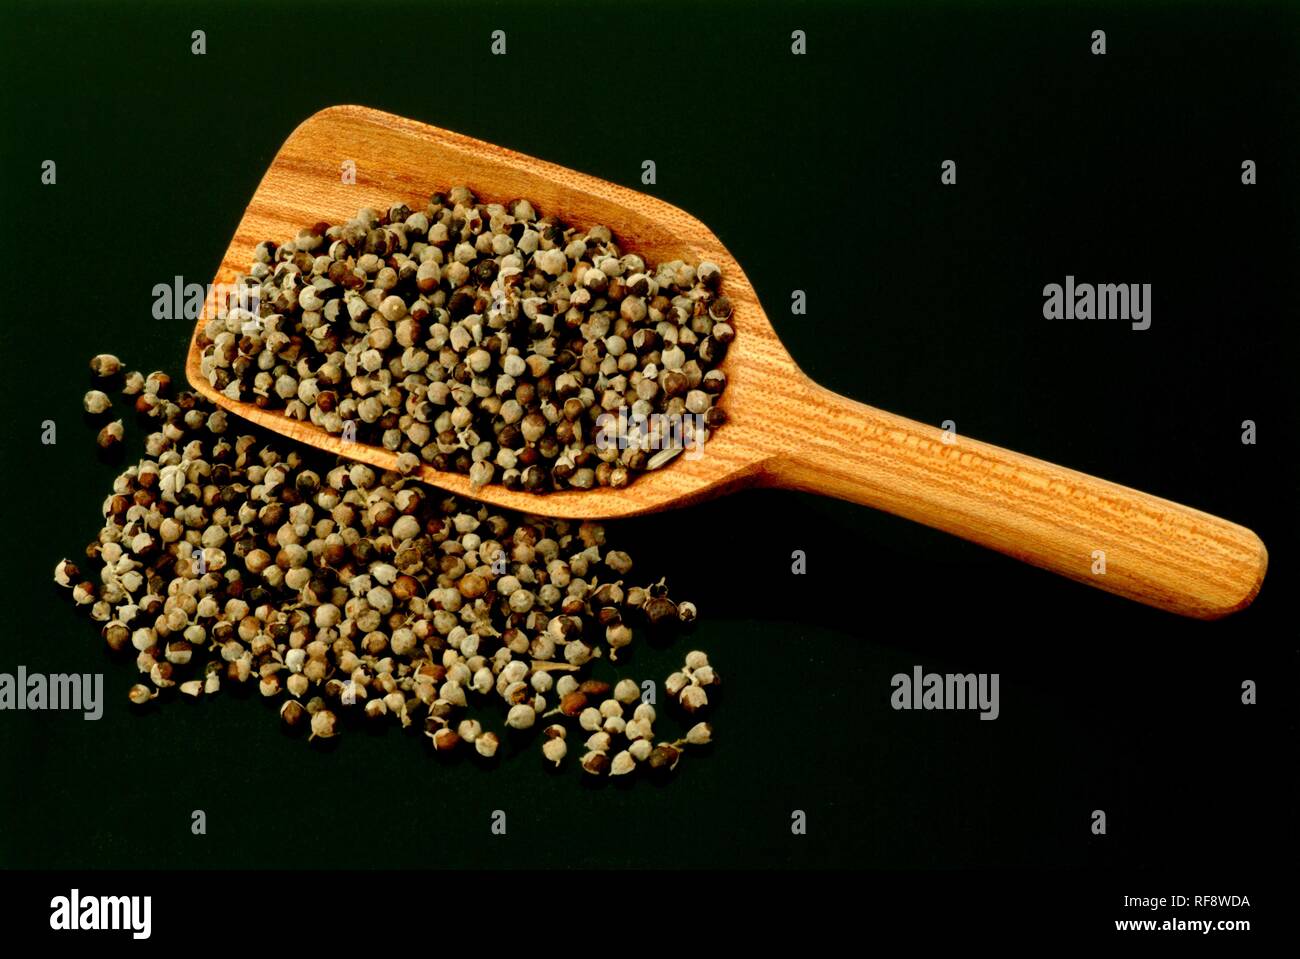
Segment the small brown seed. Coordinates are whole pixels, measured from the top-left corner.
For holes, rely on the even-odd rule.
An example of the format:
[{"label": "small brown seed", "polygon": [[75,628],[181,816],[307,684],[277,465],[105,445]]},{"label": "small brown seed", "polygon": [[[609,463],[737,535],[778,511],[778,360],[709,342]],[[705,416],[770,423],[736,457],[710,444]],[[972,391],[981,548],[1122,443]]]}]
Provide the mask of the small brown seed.
[{"label": "small brown seed", "polygon": [[668,743],[661,743],[652,750],[648,759],[648,764],[651,769],[659,770],[664,769],[673,770],[680,758],[680,751]]},{"label": "small brown seed", "polygon": [[609,769],[610,765],[610,761],[606,754],[602,752],[590,751],[583,756],[581,760],[581,765],[584,771],[593,775],[604,775]]},{"label": "small brown seed", "polygon": [[111,354],[98,354],[90,360],[90,368],[94,376],[98,378],[108,378],[114,376],[121,368],[121,361]]},{"label": "small brown seed", "polygon": [[306,714],[304,707],[297,700],[288,700],[282,704],[280,711],[280,715],[283,722],[288,726],[293,727],[299,725]]},{"label": "small brown seed", "polygon": [[124,439],[124,428],[121,420],[117,420],[108,424],[101,429],[96,438],[96,442],[99,447],[106,450],[116,447]]},{"label": "small brown seed", "polygon": [[569,693],[561,698],[560,710],[563,715],[570,717],[576,717],[580,715],[586,707],[588,700],[586,695],[580,690]]}]

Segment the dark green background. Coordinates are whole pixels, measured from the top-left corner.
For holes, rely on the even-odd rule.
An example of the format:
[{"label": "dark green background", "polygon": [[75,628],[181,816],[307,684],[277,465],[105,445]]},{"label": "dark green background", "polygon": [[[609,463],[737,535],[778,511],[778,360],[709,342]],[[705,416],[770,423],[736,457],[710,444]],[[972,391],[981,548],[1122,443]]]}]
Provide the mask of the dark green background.
[{"label": "dark green background", "polygon": [[[106,714],[97,724],[60,714],[0,713],[0,865],[15,867],[464,866],[1198,866],[1251,872],[1289,857],[1294,754],[1296,488],[1297,16],[1280,5],[1014,6],[569,6],[535,3],[463,4],[32,5],[6,13],[1,51],[7,280],[0,326],[3,616],[0,670],[105,671]],[[234,694],[133,715],[123,695],[134,677],[49,583],[55,561],[82,551],[117,467],[97,461],[79,406],[92,353],[115,351],[133,368],[180,371],[189,327],[150,319],[155,282],[208,282],[264,169],[293,126],[319,108],[347,102],[379,107],[637,187],[642,159],[658,163],[657,194],[707,222],[743,265],[795,360],[821,383],[861,400],[1203,508],[1256,529],[1271,549],[1271,573],[1255,606],[1220,624],[1186,621],[1080,587],[890,516],[808,496],[760,491],[623,526],[610,534],[702,610],[694,636],[674,649],[636,648],[629,670],[658,679],[693,645],[708,650],[726,682],[712,755],[684,760],[671,784],[586,782],[572,765],[551,776],[532,750],[493,769],[435,760],[419,735],[346,736],[327,752],[282,735],[267,704]],[[931,671],[1000,671],[1002,717],[891,711],[889,676],[917,664]],[[1153,283],[1153,327],[1043,321],[1041,287],[1070,273],[1083,280]],[[508,56],[488,56],[490,30],[508,31]],[[1109,55],[1089,55],[1089,32],[1107,29]],[[1242,680],[1259,682],[1260,706],[1239,704]],[[809,315],[788,314],[793,288],[808,291]],[[942,160],[958,161],[958,186],[938,185]],[[1106,809],[1110,834],[1090,836],[1089,813]],[[507,811],[508,836],[489,834],[490,810]],[[790,575],[791,550],[808,551],[808,576]],[[808,812],[808,836],[790,835],[791,810]],[[1259,423],[1259,445],[1240,444],[1242,419]],[[793,28],[808,31],[808,55],[788,51]],[[39,184],[42,160],[58,161],[57,186]],[[207,31],[207,55],[190,55],[190,30]],[[207,811],[208,835],[190,835],[192,809]],[[1258,162],[1258,186],[1238,182],[1245,158]],[[57,446],[38,441],[45,418],[58,422]]]}]

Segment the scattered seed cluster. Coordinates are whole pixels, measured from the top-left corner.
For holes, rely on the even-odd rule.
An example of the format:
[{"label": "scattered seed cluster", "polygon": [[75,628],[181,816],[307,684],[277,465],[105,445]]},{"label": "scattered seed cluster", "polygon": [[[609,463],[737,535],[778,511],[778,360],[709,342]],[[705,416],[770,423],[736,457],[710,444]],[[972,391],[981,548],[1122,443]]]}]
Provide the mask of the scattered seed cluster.
[{"label": "scattered seed cluster", "polygon": [[[494,756],[504,736],[465,714],[468,706],[496,702],[510,730],[530,730],[542,716],[574,720],[589,735],[581,765],[589,773],[625,775],[641,762],[654,769],[675,767],[684,745],[710,742],[711,726],[698,722],[682,741],[653,743],[654,707],[640,702],[641,686],[626,678],[615,685],[577,677],[586,665],[606,656],[612,662],[633,640],[633,625],[692,622],[695,605],[670,599],[663,583],[628,587],[632,558],[607,544],[603,526],[494,512],[484,505],[454,499],[396,474],[345,461],[320,473],[296,450],[285,451],[255,435],[236,435],[226,414],[191,392],[172,393],[168,376],[126,374],[124,389],[155,429],[145,439],[146,457],[120,473],[103,505],[104,526],[86,549],[86,569],[65,558],[53,576],[98,623],[112,651],[134,650],[141,679],[128,693],[141,706],[173,687],[187,698],[214,694],[226,683],[255,683],[263,697],[280,698],[284,724],[309,727],[311,738],[333,738],[348,711],[423,729],[438,752],[472,749],[482,756]],[[702,652],[686,657],[692,679],[671,695],[690,714],[705,705],[684,693],[716,681]],[[544,757],[557,764],[565,757],[566,728],[553,723],[541,738]]]},{"label": "scattered seed cluster", "polygon": [[[642,764],[651,769],[675,769],[685,745],[705,745],[712,741],[712,725],[706,722],[697,722],[679,741],[654,743],[653,725],[657,717],[655,706],[642,701],[642,689],[631,679],[620,680],[612,689],[607,683],[591,680],[580,683],[571,676],[563,676],[555,687],[561,701],[557,711],[564,716],[577,719],[579,726],[588,736],[581,762],[583,770],[592,774],[626,775]],[[567,729],[556,723],[545,730],[544,755],[558,765],[566,754]],[[707,664],[705,653],[694,651],[687,656]],[[679,699],[688,712],[694,713],[696,708]],[[625,718],[625,707],[634,707],[630,719]]]},{"label": "scattered seed cluster", "polygon": [[[661,466],[726,421],[716,402],[727,382],[718,366],[734,336],[731,301],[721,291],[717,264],[670,261],[651,267],[636,253],[624,253],[604,225],[583,230],[539,215],[527,200],[482,205],[465,186],[445,194],[435,193],[421,211],[399,204],[382,213],[367,208],[344,224],[317,223],[283,245],[261,242],[242,286],[257,289],[257,317],[245,308],[252,298],[236,295],[200,331],[203,376],[225,395],[399,454],[399,470],[407,474],[422,465],[467,474],[474,488],[492,482],[531,492],[625,486],[636,472]],[[632,423],[624,446],[599,442],[599,416],[624,409]]]}]

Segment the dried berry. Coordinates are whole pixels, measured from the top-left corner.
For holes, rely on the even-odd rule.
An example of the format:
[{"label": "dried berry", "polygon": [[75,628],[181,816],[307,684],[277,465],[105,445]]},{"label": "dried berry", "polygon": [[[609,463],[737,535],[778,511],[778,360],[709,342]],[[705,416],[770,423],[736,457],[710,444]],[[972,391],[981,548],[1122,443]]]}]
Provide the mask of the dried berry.
[{"label": "dried berry", "polygon": [[[285,726],[309,726],[312,740],[335,738],[347,711],[423,729],[437,752],[461,751],[464,742],[485,758],[498,754],[500,738],[466,710],[494,703],[514,737],[526,738],[542,716],[541,750],[556,765],[568,751],[565,721],[576,723],[588,740],[582,768],[593,774],[625,775],[653,755],[655,708],[639,702],[642,686],[629,677],[612,683],[583,676],[589,663],[610,661],[633,637],[631,622],[680,618],[663,580],[648,586],[623,586],[632,558],[607,546],[604,526],[503,513],[477,503],[435,494],[405,476],[287,446],[279,439],[229,430],[232,421],[194,393],[173,393],[167,375],[155,372],[144,382],[145,456],[119,474],[103,504],[103,525],[84,552],[90,567],[64,559],[52,576],[101,626],[102,639],[113,651],[130,651],[143,678],[128,694],[142,705],[173,685],[186,698],[217,694],[226,683],[255,684],[262,697],[282,700],[279,711]],[[718,677],[698,650],[667,687],[688,708]],[[673,751],[702,738],[699,723],[685,740],[667,744]]]},{"label": "dried berry", "polygon": [[[725,418],[717,402],[727,383],[718,366],[733,335],[733,304],[723,293],[717,264],[671,261],[649,266],[640,255],[624,252],[606,226],[572,227],[542,216],[525,200],[506,205],[480,202],[469,190],[459,186],[415,211],[400,203],[382,214],[367,208],[343,224],[314,223],[289,244],[258,243],[248,275],[236,279],[274,312],[257,316],[236,302],[224,302],[199,331],[200,373],[224,395],[397,454],[398,473],[414,475],[423,466],[466,474],[475,488],[491,482],[531,492],[625,486],[638,471],[661,468],[687,449],[699,449]],[[168,394],[169,381],[151,373],[136,408],[146,413]]]}]

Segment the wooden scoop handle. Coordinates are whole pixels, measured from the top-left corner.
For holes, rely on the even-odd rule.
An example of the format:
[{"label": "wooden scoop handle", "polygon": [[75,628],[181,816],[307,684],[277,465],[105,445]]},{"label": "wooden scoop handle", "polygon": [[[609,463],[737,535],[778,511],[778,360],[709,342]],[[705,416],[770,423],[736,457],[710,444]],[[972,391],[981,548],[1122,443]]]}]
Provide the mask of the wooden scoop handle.
[{"label": "wooden scoop handle", "polygon": [[1267,568],[1267,551],[1255,532],[1216,517],[1157,497],[962,436],[945,438],[945,431],[855,402],[808,382],[787,402],[780,403],[772,432],[777,450],[764,467],[768,484],[816,492],[881,509],[945,531],[1070,578],[1175,613],[1203,619],[1218,618],[1248,606],[1257,595]]}]

